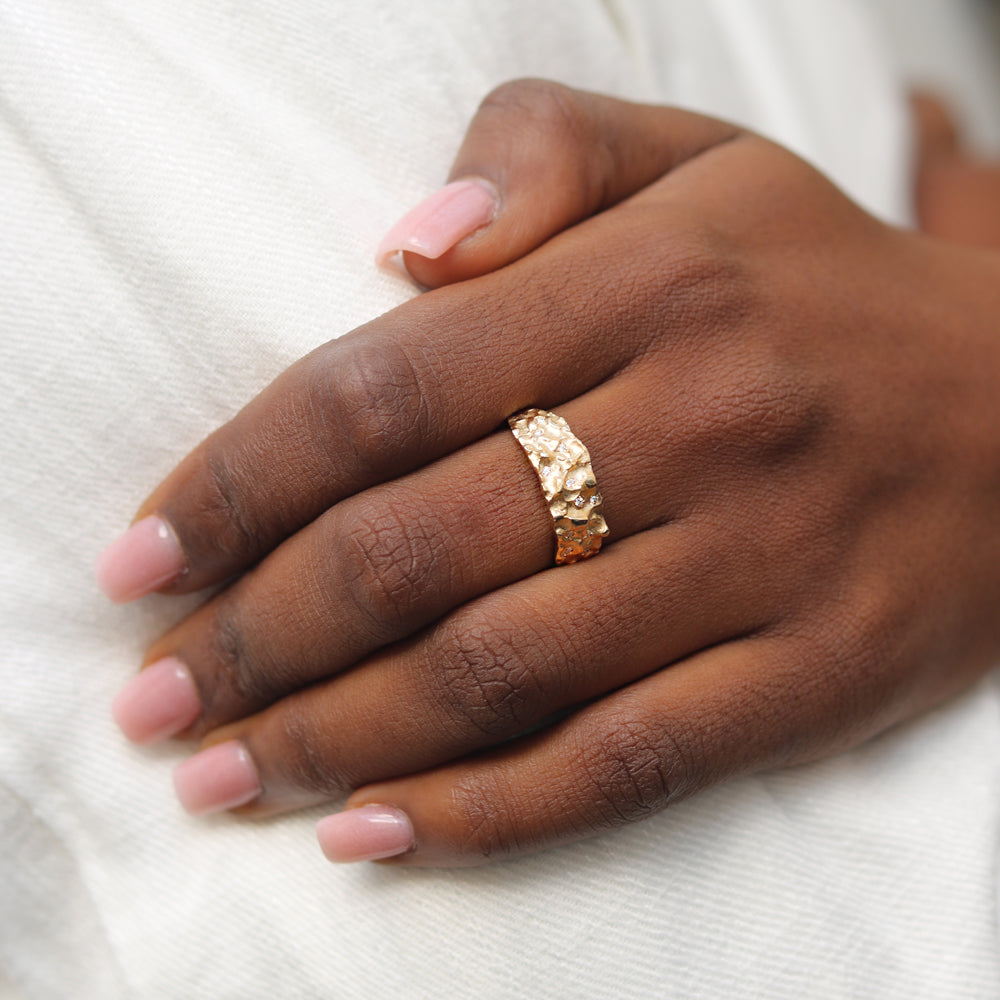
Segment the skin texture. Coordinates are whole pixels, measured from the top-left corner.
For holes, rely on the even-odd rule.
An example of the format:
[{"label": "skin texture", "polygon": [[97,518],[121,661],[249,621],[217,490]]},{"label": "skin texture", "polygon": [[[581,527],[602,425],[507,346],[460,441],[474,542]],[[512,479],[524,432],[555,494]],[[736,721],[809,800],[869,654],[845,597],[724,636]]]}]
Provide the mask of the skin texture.
[{"label": "skin texture", "polygon": [[[780,147],[730,126],[671,109],[631,105],[532,80],[494,91],[473,121],[451,177],[486,177],[501,194],[496,221],[433,262],[408,254],[408,269],[430,292],[306,356],[182,462],[141,509],[170,523],[185,551],[189,570],[165,594],[233,581],[150,649],[146,664],[175,655],[193,675],[204,709],[185,738],[244,742],[264,789],[242,812],[261,816],[353,792],[348,804],[389,803],[410,816],[416,849],[380,864],[469,865],[530,852],[627,824],[730,776],[813,759],[854,745],[962,690],[1000,658],[1000,336],[1000,260],[995,253],[892,229],[866,215],[814,170]],[[528,405],[558,410],[590,450],[613,536],[597,559],[552,568],[553,534],[535,476],[503,421]]]}]

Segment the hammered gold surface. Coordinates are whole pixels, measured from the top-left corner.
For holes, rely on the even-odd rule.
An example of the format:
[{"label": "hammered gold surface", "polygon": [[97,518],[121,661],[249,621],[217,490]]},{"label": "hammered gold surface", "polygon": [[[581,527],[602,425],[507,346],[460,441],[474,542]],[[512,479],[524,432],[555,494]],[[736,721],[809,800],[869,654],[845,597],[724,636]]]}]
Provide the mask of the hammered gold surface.
[{"label": "hammered gold surface", "polygon": [[555,564],[570,564],[597,554],[609,530],[603,515],[602,498],[598,490],[588,450],[572,432],[564,419],[551,411],[532,408],[511,416],[507,422],[538,475],[554,524],[557,542]]}]

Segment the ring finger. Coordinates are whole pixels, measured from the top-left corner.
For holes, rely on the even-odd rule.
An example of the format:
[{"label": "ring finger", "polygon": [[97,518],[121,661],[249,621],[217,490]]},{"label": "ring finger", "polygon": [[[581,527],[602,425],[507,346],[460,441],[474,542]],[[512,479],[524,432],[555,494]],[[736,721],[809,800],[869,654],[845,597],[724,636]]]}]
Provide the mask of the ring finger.
[{"label": "ring finger", "polygon": [[[259,710],[303,686],[346,669],[385,646],[405,638],[469,600],[537,572],[553,561],[553,527],[536,477],[512,435],[506,430],[399,480],[373,488],[339,504],[277,548],[267,559],[157,642],[146,656],[147,669],[119,696],[115,713],[126,734],[142,743],[180,733],[195,737]],[[664,387],[640,369],[627,372],[559,409],[592,447],[607,520],[618,540],[682,516],[705,485],[704,469],[691,463],[689,451],[648,419],[649,407],[665,395]],[[672,406],[679,412],[664,414],[663,426],[682,427],[683,395],[675,392]]]}]

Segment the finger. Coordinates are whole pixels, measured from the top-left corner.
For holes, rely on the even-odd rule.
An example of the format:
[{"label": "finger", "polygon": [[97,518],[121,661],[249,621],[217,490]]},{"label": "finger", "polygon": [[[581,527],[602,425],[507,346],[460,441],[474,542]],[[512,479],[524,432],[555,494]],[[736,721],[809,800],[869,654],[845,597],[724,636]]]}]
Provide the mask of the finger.
[{"label": "finger", "polygon": [[[510,432],[501,432],[419,472],[349,498],[294,535],[261,563],[157,641],[145,655],[146,668],[129,685],[115,715],[128,736],[143,743],[175,734],[198,738],[219,725],[254,713],[294,690],[348,668],[385,645],[403,639],[461,603],[544,568],[552,559],[553,533],[535,476]],[[176,709],[169,724],[161,724],[165,682],[160,675],[174,679]]]},{"label": "finger", "polygon": [[[231,798],[216,799],[205,788],[205,759],[213,764],[220,742],[254,762],[258,782],[253,812],[273,813],[337,795],[366,782],[422,770],[508,739],[698,650],[758,628],[769,602],[746,579],[758,571],[757,560],[693,518],[628,538],[591,561],[550,570],[470,603],[416,639],[387,650],[336,679],[284,699],[266,711],[210,734],[210,748],[180,767],[181,800],[199,809],[230,807]],[[633,597],[624,607],[618,599],[624,587]]]},{"label": "finger", "polygon": [[[688,196],[674,197],[660,185],[564,233],[527,258],[484,278],[436,290],[321,348],[291,367],[242,411],[191,453],[143,505],[133,528],[109,548],[98,563],[99,582],[113,599],[130,600],[156,589],[164,593],[187,593],[246,570],[284,539],[342,499],[420,467],[490,433],[512,413],[530,406],[553,408],[580,395],[641,358],[666,331],[681,340],[698,341],[699,331],[733,319],[732,288],[724,284],[725,264],[714,259],[712,237],[703,233]],[[634,256],[643,263],[622,274],[622,261]],[[577,268],[581,258],[590,261],[585,280]]]},{"label": "finger", "polygon": [[[691,279],[691,248],[681,240],[647,248],[649,267],[627,276],[628,295],[622,294],[621,260],[634,249],[635,228],[649,223],[637,214],[630,224],[581,227],[564,234],[560,245],[541,246],[525,269],[509,268],[476,282],[426,295],[315,351],[288,370],[232,420],[199,446],[143,504],[134,527],[104,553],[97,566],[98,583],[115,600],[130,600],[154,590],[180,594],[213,584],[252,565],[284,538],[344,497],[409,471],[487,434],[511,413],[530,405],[551,407],[586,391],[632,360],[655,328],[673,328],[670,285]],[[669,151],[657,166],[666,167],[730,137],[734,130],[711,120],[666,109],[638,108],[629,119],[645,138],[630,145],[636,156],[618,165],[614,156],[605,156],[600,199],[587,199],[588,211],[609,204],[652,174],[651,170],[628,172],[628,163],[649,163],[667,135]],[[547,231],[571,223],[583,202],[548,215]],[[583,255],[592,263],[585,281],[576,266]],[[610,145],[615,150],[628,132],[623,124]],[[607,106],[608,129],[617,120]],[[520,248],[545,238],[537,234]],[[666,217],[658,232],[669,231]]]},{"label": "finger", "polygon": [[[198,736],[226,722],[249,715],[294,690],[353,665],[377,649],[410,635],[467,601],[535,573],[553,563],[554,527],[536,476],[514,436],[507,429],[419,471],[346,500],[289,539],[259,565],[156,642],[144,660],[154,667],[132,682],[115,710],[120,724],[131,737],[145,743],[197,724],[185,735]],[[690,464],[654,436],[636,399],[647,399],[647,380],[633,377],[622,387],[620,379],[594,390],[562,410],[594,444],[600,487],[614,497],[604,508],[620,539],[679,514]],[[651,493],[641,488],[648,475],[660,474],[664,492]],[[638,442],[647,457],[640,469],[630,455]],[[165,713],[169,700],[178,706],[169,725]]]},{"label": "finger", "polygon": [[428,772],[362,788],[349,798],[346,811],[321,821],[317,830],[321,846],[331,860],[346,861],[393,857],[390,863],[423,866],[467,866],[514,857],[588,837],[642,819],[709,786],[740,774],[806,760],[854,743],[889,723],[885,714],[866,711],[863,721],[844,718],[844,705],[858,701],[858,690],[847,690],[856,674],[817,672],[804,642],[775,637],[758,637],[718,646],[615,692],[542,732]]},{"label": "finger", "polygon": [[[535,473],[508,429],[409,475],[345,500],[293,536],[256,567],[155,643],[144,658],[147,666],[116,701],[116,718],[128,736],[143,743],[182,732],[195,738],[224,723],[250,715],[295,690],[352,666],[378,649],[410,635],[472,599],[551,566],[554,548],[553,524]],[[704,387],[690,371],[709,367],[693,362],[675,365],[684,389],[666,383],[657,365],[636,366],[560,409],[589,446],[612,542],[690,514],[738,479],[745,494],[755,481],[771,492],[782,481],[773,464],[787,462],[787,454],[758,411],[772,399],[746,366],[732,370],[736,393],[716,376]],[[775,407],[779,435],[796,444],[797,426]],[[695,401],[702,395],[715,400],[716,413]]]},{"label": "finger", "polygon": [[411,211],[390,230],[376,251],[381,263],[397,251],[404,252],[407,270],[422,286],[436,287],[493,271],[525,255],[562,230],[621,201],[696,155],[737,135],[736,127],[675,109],[626,102],[542,80],[527,79],[501,85],[484,100],[471,123],[451,171],[448,185]]},{"label": "finger", "polygon": [[933,159],[955,156],[960,153],[962,145],[959,126],[954,111],[940,95],[927,91],[918,90],[910,93],[910,105],[916,132],[917,160],[918,168]]},{"label": "finger", "polygon": [[[549,407],[585,392],[628,362],[643,336],[637,322],[624,317],[617,336],[607,336],[597,315],[601,281],[576,288],[563,266],[554,261],[543,282],[512,274],[475,288],[446,289],[416,300],[345,337],[324,346],[291,367],[235,417],[194,450],[142,505],[133,528],[107,549],[97,566],[98,582],[111,598],[124,602],[150,592],[185,593],[213,584],[250,567],[290,534],[345,497],[405,474],[492,432],[512,413],[531,405]],[[580,342],[587,342],[586,364],[579,364]]]}]

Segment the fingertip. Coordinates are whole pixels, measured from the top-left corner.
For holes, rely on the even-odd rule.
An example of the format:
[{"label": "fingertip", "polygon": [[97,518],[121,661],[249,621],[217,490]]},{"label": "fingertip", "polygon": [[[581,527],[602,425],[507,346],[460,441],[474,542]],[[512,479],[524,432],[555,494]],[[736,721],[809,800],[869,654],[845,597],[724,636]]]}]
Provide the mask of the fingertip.
[{"label": "fingertip", "polygon": [[191,815],[198,816],[236,808],[254,801],[262,792],[261,780],[254,761],[245,745],[238,740],[230,740],[204,749],[175,768],[173,778],[175,792],[183,808]]},{"label": "fingertip", "polygon": [[186,558],[176,535],[170,525],[160,517],[153,515],[142,518],[134,524],[98,556],[93,569],[98,587],[115,603],[125,603],[143,596],[177,579],[186,572]]},{"label": "fingertip", "polygon": [[201,713],[201,701],[190,672],[180,660],[170,655],[157,661],[140,672],[118,693],[112,704],[112,717],[128,740],[141,745],[152,743],[175,735],[194,723]]},{"label": "fingertip", "polygon": [[406,813],[394,806],[373,803],[344,810],[321,819],[316,826],[317,839],[326,858],[334,863],[346,863],[380,860],[412,852],[417,847],[412,822]]}]

